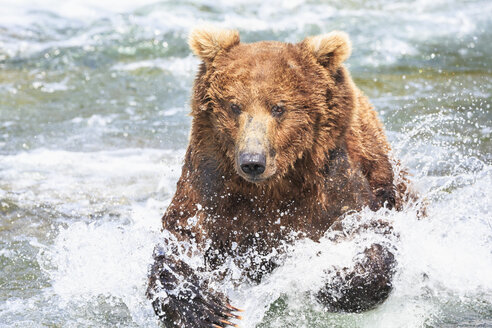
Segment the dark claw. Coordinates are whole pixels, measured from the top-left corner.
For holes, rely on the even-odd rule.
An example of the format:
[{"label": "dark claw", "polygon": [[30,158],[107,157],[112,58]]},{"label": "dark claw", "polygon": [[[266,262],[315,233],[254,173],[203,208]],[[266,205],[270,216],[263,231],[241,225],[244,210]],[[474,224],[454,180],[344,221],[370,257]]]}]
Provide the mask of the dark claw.
[{"label": "dark claw", "polygon": [[239,312],[244,312],[244,310],[237,308],[229,304],[225,304],[227,305],[225,306],[231,310]]},{"label": "dark claw", "polygon": [[226,306],[221,305],[220,300],[214,297],[213,296],[213,300],[208,302],[201,298],[200,299],[201,303],[207,307],[208,311],[213,313],[209,315],[208,320],[212,323],[212,327],[238,327],[237,325],[228,320],[233,319],[241,319],[241,317],[237,315],[230,313],[230,308]]},{"label": "dark claw", "polygon": [[229,313],[225,313],[226,316],[240,320],[242,320],[242,317],[238,315],[228,312]]},{"label": "dark claw", "polygon": [[227,325],[236,326],[235,324],[230,322],[226,320],[221,319],[220,321],[219,319],[220,322],[225,324]]}]

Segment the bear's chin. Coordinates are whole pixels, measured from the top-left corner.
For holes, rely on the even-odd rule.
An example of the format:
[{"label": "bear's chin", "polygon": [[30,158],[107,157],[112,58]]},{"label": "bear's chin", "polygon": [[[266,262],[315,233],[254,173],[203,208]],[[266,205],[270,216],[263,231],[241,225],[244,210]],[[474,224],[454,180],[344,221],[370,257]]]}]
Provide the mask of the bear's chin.
[{"label": "bear's chin", "polygon": [[241,174],[239,174],[245,181],[256,184],[260,184],[269,180],[271,176],[265,177],[263,175],[257,176],[248,176]]},{"label": "bear's chin", "polygon": [[243,173],[236,170],[236,172],[241,178],[247,182],[255,184],[263,184],[273,180],[272,178],[273,178],[275,172],[272,174],[264,174],[268,172],[258,175],[248,175]]}]

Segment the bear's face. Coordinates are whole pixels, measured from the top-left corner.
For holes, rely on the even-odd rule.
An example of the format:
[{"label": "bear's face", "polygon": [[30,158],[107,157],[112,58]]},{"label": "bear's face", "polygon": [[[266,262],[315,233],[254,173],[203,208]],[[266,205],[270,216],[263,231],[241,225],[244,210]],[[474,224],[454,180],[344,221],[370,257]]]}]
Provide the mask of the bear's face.
[{"label": "bear's face", "polygon": [[306,59],[298,47],[281,43],[263,42],[259,48],[257,44],[240,44],[229,51],[217,56],[211,66],[210,86],[208,95],[211,100],[211,110],[215,129],[221,137],[237,173],[249,182],[264,181],[277,173],[284,174],[297,158],[301,157],[313,144],[315,123],[323,108],[326,86],[323,85],[323,71],[315,69],[315,63],[306,63]]},{"label": "bear's face", "polygon": [[[310,38],[299,44],[291,44],[276,42],[261,42],[249,44],[240,44],[238,32],[219,30],[205,31],[201,30],[193,32],[190,39],[191,48],[204,60],[204,73],[197,78],[196,94],[201,95],[196,111],[206,111],[219,149],[225,154],[236,173],[249,182],[257,183],[268,180],[275,176],[282,177],[293,167],[297,160],[310,155],[314,146],[319,143],[321,124],[328,110],[327,91],[335,89],[333,74],[341,63],[338,52],[342,51],[344,59],[348,56],[350,47],[344,34],[339,34]],[[335,63],[334,57],[340,62]]]}]

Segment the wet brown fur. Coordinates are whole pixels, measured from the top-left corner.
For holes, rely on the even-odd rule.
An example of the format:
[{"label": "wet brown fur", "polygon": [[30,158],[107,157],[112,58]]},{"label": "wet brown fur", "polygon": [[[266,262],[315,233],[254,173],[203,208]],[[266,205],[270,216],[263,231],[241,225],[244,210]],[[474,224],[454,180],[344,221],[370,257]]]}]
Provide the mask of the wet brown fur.
[{"label": "wet brown fur", "polygon": [[[181,178],[178,183],[176,194],[163,220],[163,227],[180,235],[192,236],[198,240],[215,236],[223,243],[236,242],[240,244],[252,234],[259,232],[279,235],[281,225],[285,232],[292,230],[303,232],[307,237],[318,239],[336,218],[349,210],[358,210],[367,205],[376,210],[385,204],[390,207],[401,207],[401,198],[393,182],[393,171],[388,155],[390,149],[381,124],[368,100],[354,84],[347,69],[335,59],[335,55],[348,57],[349,45],[344,44],[344,54],[330,53],[324,66],[308,44],[309,38],[298,44],[275,42],[240,43],[237,38],[234,44],[216,54],[212,59],[205,57],[196,77],[192,100],[192,130]],[[235,151],[239,141],[241,117],[237,117],[227,106],[232,102],[240,102],[245,114],[253,116],[262,116],[270,126],[267,132],[275,153],[276,173],[265,181],[258,183],[249,182],[239,175],[234,163]],[[285,104],[286,112],[280,119],[271,118],[269,107],[280,102]],[[198,225],[191,227],[187,224],[188,218],[197,215]],[[339,66],[333,66],[331,60],[337,62]],[[272,224],[280,218],[280,224]]]}]

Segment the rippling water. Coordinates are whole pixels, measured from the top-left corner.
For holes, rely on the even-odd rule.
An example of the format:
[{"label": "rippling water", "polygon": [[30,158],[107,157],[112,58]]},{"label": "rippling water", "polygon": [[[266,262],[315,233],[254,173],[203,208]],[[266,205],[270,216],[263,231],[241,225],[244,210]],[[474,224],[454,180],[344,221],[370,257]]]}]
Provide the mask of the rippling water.
[{"label": "rippling water", "polygon": [[[416,188],[428,199],[428,218],[418,221],[412,206],[401,212],[362,212],[365,220],[380,215],[393,222],[398,233],[398,271],[392,296],[376,310],[360,314],[327,314],[303,294],[319,282],[319,272],[326,264],[347,261],[366,238],[336,244],[324,239],[319,245],[305,240],[293,246],[285,265],[260,285],[228,290],[235,304],[246,309],[244,327],[492,327],[492,157],[491,153],[492,1],[415,1],[395,2],[386,0],[314,1],[183,1],[179,2],[82,0],[55,1],[3,0],[0,6],[0,325],[7,327],[157,327],[149,302],[145,299],[146,277],[153,247],[160,239],[160,217],[174,192],[189,132],[189,93],[198,62],[187,48],[186,37],[190,27],[207,22],[240,29],[243,42],[269,39],[296,42],[307,36],[337,29],[348,31],[354,43],[354,52],[348,63],[356,83],[368,94],[384,121],[394,152],[411,171]],[[325,251],[321,257],[314,256],[319,249]]]}]

